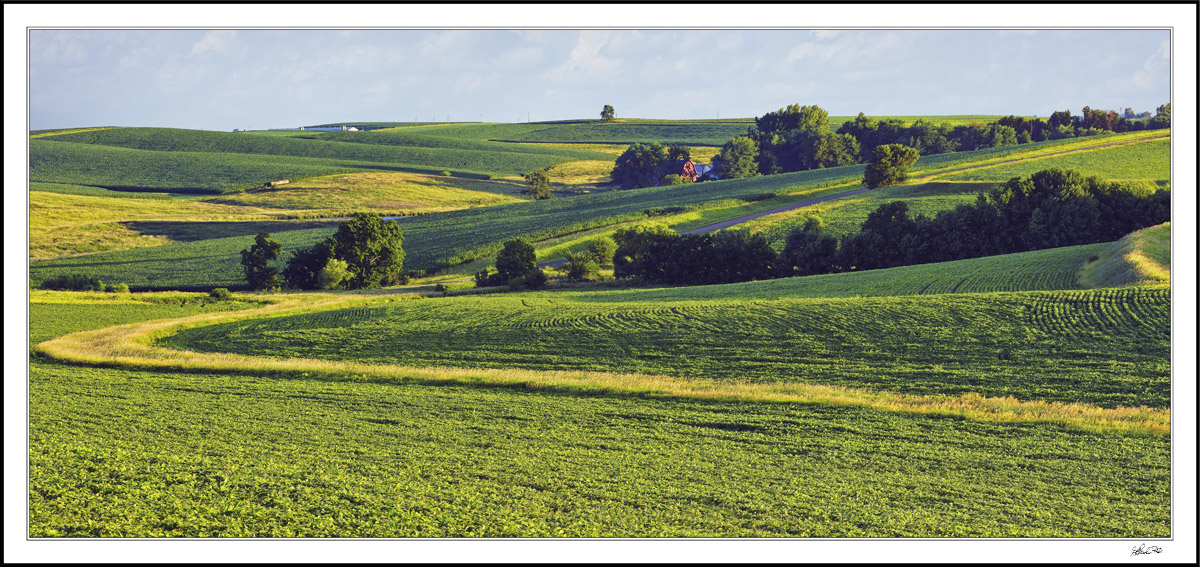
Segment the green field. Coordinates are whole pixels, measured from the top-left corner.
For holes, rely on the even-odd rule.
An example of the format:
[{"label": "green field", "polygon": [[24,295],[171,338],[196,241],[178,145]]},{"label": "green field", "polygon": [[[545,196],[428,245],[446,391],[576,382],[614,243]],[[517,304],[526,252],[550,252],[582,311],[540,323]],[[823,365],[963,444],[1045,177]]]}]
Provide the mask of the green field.
[{"label": "green field", "polygon": [[[256,187],[271,181],[358,170],[385,170],[436,173],[447,171],[463,176],[516,175],[564,161],[587,159],[610,159],[605,154],[560,148],[509,145],[474,141],[396,145],[384,143],[341,143],[320,138],[324,133],[313,133],[320,140],[283,136],[254,136],[232,133],[154,128],[119,128],[65,134],[30,141],[31,181],[84,185],[124,190],[220,193]],[[383,133],[351,132],[356,136],[388,136]]]},{"label": "green field", "polygon": [[[495,254],[506,239],[522,236],[537,240],[624,221],[637,220],[735,200],[755,200],[772,193],[793,192],[821,192],[825,187],[861,177],[862,165],[764,177],[703,183],[682,187],[667,187],[608,192],[539,201],[525,201],[421,216],[400,221],[405,235],[406,269],[427,269]],[[238,252],[253,242],[239,236],[39,262],[31,266],[31,277],[35,283],[62,273],[87,273],[107,280],[119,275],[135,288],[174,288],[196,286],[199,280],[210,286],[238,286],[243,278]],[[292,231],[278,238],[286,250],[309,246],[329,236],[331,228],[306,231]]]},{"label": "green field", "polygon": [[1167,407],[1170,399],[1170,291],[1165,288],[882,297],[804,298],[784,293],[770,299],[745,297],[735,285],[720,299],[695,299],[688,288],[647,297],[615,291],[559,292],[473,296],[392,303],[250,322],[241,321],[189,330],[171,338],[169,345],[207,352],[228,352],[425,367],[516,368],[649,374],[737,383],[805,382],[920,395],[961,395],[972,391],[986,396],[1057,402],[1086,402],[1102,407],[1133,406]]},{"label": "green field", "polygon": [[949,183],[933,182],[924,184],[880,188],[869,192],[763,217],[737,225],[738,229],[745,228],[757,233],[762,233],[776,250],[782,250],[791,231],[802,226],[810,214],[821,218],[824,226],[823,231],[838,237],[856,233],[869,214],[884,204],[896,201],[904,201],[908,206],[908,215],[913,218],[921,214],[933,218],[938,212],[952,209],[959,205],[974,203],[979,192],[990,190],[992,185],[984,183]]},{"label": "green field", "polygon": [[1169,183],[1171,162],[1170,139],[1168,138],[1103,148],[1050,158],[1037,159],[979,169],[945,177],[945,180],[1002,182],[1014,177],[1025,177],[1048,167],[1047,162],[1052,158],[1054,167],[1077,170],[1085,175],[1093,175],[1116,181],[1148,181],[1163,184]]},{"label": "green field", "polygon": [[[1170,436],[1097,433],[1046,423],[1011,423],[823,404],[724,402],[448,385],[367,382],[283,373],[185,373],[68,366],[34,357],[30,362],[30,535],[34,537],[540,537],[1170,537]],[[768,365],[815,371],[866,369],[845,377],[873,390],[1008,392],[1034,398],[1142,403],[1165,408],[1169,291],[1164,287],[1056,292],[962,293],[982,291],[1070,288],[1074,267],[1107,245],[1094,245],[879,271],[691,288],[545,293],[420,299],[197,328],[175,335],[170,341],[241,349],[255,343],[277,357],[302,344],[305,358],[332,350],[356,352],[355,360],[410,360],[463,365],[457,357],[488,340],[486,365],[587,367],[608,356],[618,368],[640,361],[654,370],[742,381]],[[31,304],[31,344],[68,332],[243,306],[179,294],[141,305],[111,294],[36,293]],[[822,370],[820,345],[836,346],[846,361]],[[685,339],[688,354],[672,348],[669,341]],[[1030,374],[1029,356],[1038,357],[1038,374]],[[338,334],[341,348],[323,342]]]},{"label": "green field", "polygon": [[[488,256],[498,251],[503,241],[518,236],[539,240],[618,223],[678,213],[695,209],[734,205],[778,194],[801,194],[814,197],[845,190],[830,187],[856,183],[861,177],[864,165],[844,167],[672,187],[603,192],[543,201],[529,201],[425,215],[401,221],[405,232],[406,270],[429,270]],[[108,280],[119,277],[138,289],[230,287],[240,285],[242,276],[237,253],[249,245],[245,238],[231,237],[40,262],[31,266],[31,279],[35,285],[43,279],[64,273],[82,273]],[[1070,147],[1079,146],[1079,140],[1055,141],[922,157],[914,167],[916,176],[922,171],[941,170],[1014,155],[1053,151],[1064,144]],[[287,250],[308,246],[328,236],[329,230],[293,231],[279,239]],[[965,193],[941,198],[930,194],[931,210],[967,197]],[[123,148],[103,148],[111,151],[136,152]],[[222,154],[250,160],[253,156]],[[1094,144],[1099,137],[1081,143]],[[1056,162],[1046,160],[1047,168]],[[865,215],[865,209],[854,214]],[[42,142],[47,144],[82,145]]]}]

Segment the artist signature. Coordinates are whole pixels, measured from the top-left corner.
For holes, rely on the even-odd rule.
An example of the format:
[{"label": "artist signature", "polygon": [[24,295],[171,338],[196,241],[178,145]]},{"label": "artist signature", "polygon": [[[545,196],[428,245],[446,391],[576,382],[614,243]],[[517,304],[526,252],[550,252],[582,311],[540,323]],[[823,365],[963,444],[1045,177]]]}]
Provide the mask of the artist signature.
[{"label": "artist signature", "polygon": [[1155,554],[1163,552],[1160,547],[1151,545],[1152,546],[1147,546],[1144,544],[1133,548],[1131,556],[1150,554],[1154,553]]}]

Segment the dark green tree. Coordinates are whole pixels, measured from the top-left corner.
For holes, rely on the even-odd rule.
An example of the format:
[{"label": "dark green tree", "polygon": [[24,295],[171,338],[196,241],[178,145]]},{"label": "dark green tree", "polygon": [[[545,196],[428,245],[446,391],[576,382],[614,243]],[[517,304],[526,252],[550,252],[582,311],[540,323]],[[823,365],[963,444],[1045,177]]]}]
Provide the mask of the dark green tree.
[{"label": "dark green tree", "polygon": [[499,284],[509,283],[514,278],[524,276],[536,267],[536,256],[534,248],[531,243],[526,240],[518,238],[505,242],[503,248],[497,255],[496,264]]},{"label": "dark green tree", "polygon": [[548,199],[553,197],[550,187],[550,181],[548,168],[543,168],[524,175],[528,188],[522,190],[522,194],[531,195],[536,200]]},{"label": "dark green tree", "polygon": [[755,140],[747,136],[738,136],[726,143],[718,155],[714,157],[713,162],[720,178],[727,179],[749,177],[759,175],[757,159],[759,151],[758,144]]},{"label": "dark green tree", "polygon": [[869,189],[898,183],[907,179],[907,169],[916,162],[919,156],[919,152],[913,148],[897,144],[887,144],[876,147],[872,154],[872,157],[865,170],[864,182]]},{"label": "dark green tree", "polygon": [[305,290],[320,289],[320,274],[334,257],[331,243],[328,239],[311,247],[294,250],[282,272],[282,276],[289,287]]},{"label": "dark green tree", "polygon": [[829,273],[835,271],[838,242],[836,238],[822,233],[823,225],[819,217],[811,216],[800,229],[794,230],[787,237],[785,246],[780,258],[781,274],[785,276],[800,276]]},{"label": "dark green tree", "polygon": [[272,265],[273,261],[277,259],[282,249],[281,244],[270,239],[269,233],[259,233],[255,239],[255,243],[247,250],[241,250],[241,261],[247,282],[250,288],[254,290],[270,290],[278,287],[278,268]]},{"label": "dark green tree", "polygon": [[604,106],[600,115],[602,122],[608,122],[613,120],[615,116],[615,109],[610,105],[604,105]]},{"label": "dark green tree", "polygon": [[676,145],[668,146],[667,151],[667,160],[673,164],[677,161],[686,161],[690,160],[690,148],[686,146]]},{"label": "dark green tree", "polygon": [[347,289],[369,289],[393,284],[400,280],[405,253],[402,247],[403,235],[401,228],[395,221],[384,221],[377,215],[366,213],[356,213],[350,220],[342,224],[330,239],[333,257],[346,262],[350,276],[345,282]]},{"label": "dark green tree", "polygon": [[657,142],[650,144],[633,143],[617,159],[611,174],[613,181],[623,189],[627,189],[658,186],[664,176],[668,171],[668,157],[666,148]]}]

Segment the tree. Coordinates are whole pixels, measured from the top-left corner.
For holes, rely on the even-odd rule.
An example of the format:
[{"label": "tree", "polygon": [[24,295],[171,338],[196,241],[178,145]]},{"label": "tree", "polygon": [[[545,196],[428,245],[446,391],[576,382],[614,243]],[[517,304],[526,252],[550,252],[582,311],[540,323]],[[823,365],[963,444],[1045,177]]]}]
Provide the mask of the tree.
[{"label": "tree", "polygon": [[802,228],[790,232],[780,259],[781,273],[785,276],[800,276],[829,273],[833,271],[836,263],[838,242],[836,238],[822,233],[823,223],[819,217],[809,216]]},{"label": "tree", "polygon": [[332,244],[327,240],[308,248],[299,249],[293,252],[282,272],[283,277],[289,287],[306,290],[321,289],[320,278],[321,272],[328,266],[333,257]]},{"label": "tree", "polygon": [[596,281],[599,277],[599,265],[591,254],[569,252],[565,255],[567,260],[564,266],[567,278],[572,281]]},{"label": "tree", "polygon": [[402,247],[403,235],[401,228],[395,221],[384,221],[377,215],[366,213],[356,213],[351,219],[340,226],[330,240],[333,257],[346,262],[350,277],[345,281],[348,289],[366,289],[390,285],[400,279],[405,253]]},{"label": "tree", "polygon": [[758,142],[747,136],[738,136],[726,143],[718,155],[714,157],[714,165],[717,169],[721,178],[727,179],[749,177],[759,175],[757,160],[759,152]]},{"label": "tree", "polygon": [[600,266],[612,266],[614,255],[617,249],[617,244],[612,238],[605,236],[601,236],[591,241],[587,248],[587,254]]},{"label": "tree", "polygon": [[1157,107],[1155,116],[1149,120],[1148,127],[1153,129],[1166,128],[1170,127],[1171,115],[1171,102]]},{"label": "tree", "polygon": [[668,146],[667,151],[667,158],[672,164],[677,161],[688,161],[691,159],[690,152],[690,148],[686,146],[674,145],[672,146]]},{"label": "tree", "polygon": [[916,149],[897,144],[886,144],[876,147],[872,154],[872,157],[865,170],[864,182],[869,189],[898,183],[907,179],[907,169],[918,160],[919,154]]},{"label": "tree", "polygon": [[269,233],[259,233],[255,239],[255,243],[247,250],[241,250],[242,264],[248,285],[254,290],[270,290],[278,287],[278,276],[279,270],[270,263],[277,259],[282,249],[281,244],[270,239]]},{"label": "tree", "polygon": [[548,168],[543,168],[524,175],[524,178],[529,186],[527,189],[522,190],[522,194],[532,195],[535,200],[540,200],[552,198],[553,196],[550,189],[549,173]]},{"label": "tree", "polygon": [[347,262],[334,258],[330,258],[325,267],[321,269],[317,276],[317,286],[321,289],[334,289],[340,286],[345,280],[349,279],[350,275]]},{"label": "tree", "polygon": [[613,120],[615,116],[615,109],[610,105],[604,105],[604,106],[600,115],[603,122],[608,122]]},{"label": "tree", "polygon": [[668,159],[667,149],[657,142],[648,145],[639,143],[631,144],[617,159],[611,174],[613,181],[625,189],[659,186],[663,176],[667,173]]},{"label": "tree", "polygon": [[496,263],[498,274],[498,284],[508,283],[514,278],[526,275],[536,267],[536,257],[534,247],[526,240],[518,238],[507,241],[497,256]]}]

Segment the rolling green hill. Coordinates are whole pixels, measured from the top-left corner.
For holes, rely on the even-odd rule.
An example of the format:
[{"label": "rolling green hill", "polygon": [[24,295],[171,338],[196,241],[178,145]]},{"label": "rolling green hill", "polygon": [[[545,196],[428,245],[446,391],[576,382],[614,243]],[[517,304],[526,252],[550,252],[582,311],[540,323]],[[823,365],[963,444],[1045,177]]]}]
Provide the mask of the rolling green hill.
[{"label": "rolling green hill", "polygon": [[1089,259],[1096,258],[1083,267],[1079,275],[1079,283],[1084,287],[1110,287],[1162,283],[1170,283],[1171,255],[1171,223],[1165,223],[1134,232],[1100,251]]},{"label": "rolling green hill", "polygon": [[[513,389],[322,381],[247,374],[173,373],[74,366],[30,358],[29,533],[31,537],[837,537],[1164,537],[1170,536],[1171,438],[1090,433],[1046,424],[1008,424],[819,404],[757,404],[574,395]],[[111,324],[199,313],[216,305],[132,305],[106,309],[39,303],[30,307],[34,340]]]}]

